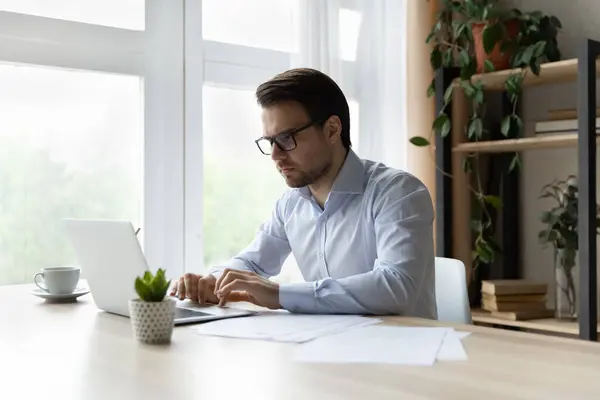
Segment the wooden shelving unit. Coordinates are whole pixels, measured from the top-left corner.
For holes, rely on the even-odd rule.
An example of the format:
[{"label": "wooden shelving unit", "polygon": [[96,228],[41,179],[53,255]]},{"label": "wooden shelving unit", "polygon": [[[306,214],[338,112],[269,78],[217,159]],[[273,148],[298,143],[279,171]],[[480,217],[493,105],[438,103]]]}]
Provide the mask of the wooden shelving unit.
[{"label": "wooden shelving unit", "polygon": [[[532,150],[544,149],[577,147],[578,137],[577,133],[567,133],[565,134],[546,134],[534,137],[515,139],[510,139],[491,141],[469,142],[462,143],[452,148],[452,151],[458,153],[473,153],[477,152],[484,153],[493,153],[518,152]],[[600,136],[595,142],[600,143]]]},{"label": "wooden shelving unit", "polygon": [[[547,63],[540,66],[540,74],[536,75],[529,70],[524,74],[523,86],[527,87],[532,86],[567,83],[576,81],[578,77],[578,58]],[[522,69],[508,69],[510,70],[497,71],[488,73],[473,75],[472,82],[482,82],[488,91],[503,91],[506,79],[511,75],[517,73],[521,73]],[[600,60],[596,60],[596,67],[597,77],[600,77]],[[453,84],[458,85],[460,81],[459,79],[454,79]]]},{"label": "wooden shelving unit", "polygon": [[[523,321],[511,321],[494,318],[478,310],[473,310],[473,321],[481,323],[575,335],[584,340],[598,341],[596,246],[596,147],[600,140],[596,132],[596,81],[600,76],[600,42],[588,39],[582,43],[580,54],[577,58],[540,65],[540,76],[526,70],[523,82],[525,87],[573,82],[577,85],[577,105],[578,133],[549,134],[515,139],[504,139],[497,129],[490,141],[468,142],[465,133],[469,117],[469,103],[460,87],[459,68],[442,68],[436,72],[436,114],[444,108],[444,94],[450,85],[456,85],[448,111],[451,121],[451,133],[443,138],[437,136],[435,146],[436,163],[439,169],[436,178],[436,255],[457,258],[468,266],[472,265],[471,200],[469,185],[471,177],[462,167],[466,157],[473,153],[482,153],[495,167],[488,178],[495,183],[494,189],[502,198],[503,207],[500,230],[503,248],[502,263],[503,276],[494,279],[518,279],[521,273],[518,267],[521,263],[520,234],[518,226],[520,222],[519,206],[520,190],[519,173],[497,172],[501,168],[506,171],[513,153],[546,149],[576,148],[579,156],[578,171],[579,195],[579,249],[578,256],[579,278],[579,323],[564,323],[550,319]],[[485,90],[501,96],[502,104],[499,111],[503,116],[512,111],[507,105],[504,85],[506,80],[511,74],[524,72],[519,68],[476,75],[471,80],[482,82]],[[467,279],[471,280],[471,269],[467,268]],[[493,122],[498,126],[495,114]]]},{"label": "wooden shelving unit", "polygon": [[[472,309],[472,317],[474,324],[491,325],[515,328],[525,330],[529,330],[538,332],[555,333],[565,335],[575,336],[579,335],[579,327],[577,322],[559,321],[553,318],[548,318],[529,320],[519,320],[515,321],[498,318],[491,316],[490,313],[479,309]],[[600,333],[600,323],[597,326],[597,332]]]}]

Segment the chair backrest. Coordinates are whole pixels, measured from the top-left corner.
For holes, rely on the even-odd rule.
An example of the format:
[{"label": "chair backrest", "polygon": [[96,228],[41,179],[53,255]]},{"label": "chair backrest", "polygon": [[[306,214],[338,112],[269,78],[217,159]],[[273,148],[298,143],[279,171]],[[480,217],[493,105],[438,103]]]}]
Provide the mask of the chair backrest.
[{"label": "chair backrest", "polygon": [[472,324],[472,320],[468,292],[467,287],[465,266],[463,262],[459,260],[449,258],[435,257],[435,283],[436,299],[438,314],[438,320],[443,322]]}]

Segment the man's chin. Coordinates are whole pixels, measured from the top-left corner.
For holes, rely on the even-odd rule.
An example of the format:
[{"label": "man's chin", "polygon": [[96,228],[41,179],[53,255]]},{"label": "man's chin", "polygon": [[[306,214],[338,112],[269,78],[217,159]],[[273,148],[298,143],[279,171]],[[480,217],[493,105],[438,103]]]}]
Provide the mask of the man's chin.
[{"label": "man's chin", "polygon": [[293,188],[300,188],[306,186],[308,185],[305,181],[305,179],[301,179],[295,178],[288,176],[283,176],[284,179],[288,187]]}]

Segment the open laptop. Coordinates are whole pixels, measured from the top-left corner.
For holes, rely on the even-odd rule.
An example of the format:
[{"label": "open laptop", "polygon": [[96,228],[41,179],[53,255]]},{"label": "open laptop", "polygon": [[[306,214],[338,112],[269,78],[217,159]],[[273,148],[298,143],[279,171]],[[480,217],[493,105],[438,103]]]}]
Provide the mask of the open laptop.
[{"label": "open laptop", "polygon": [[[82,219],[64,219],[67,234],[75,250],[83,276],[87,281],[97,307],[107,312],[129,317],[128,300],[139,297],[134,288],[135,278],[144,274],[149,268],[132,224],[126,221],[86,220]],[[175,320],[175,325],[201,322],[252,315],[253,311],[210,305],[202,305],[188,301],[177,301]],[[165,268],[168,277],[169,269]]]}]

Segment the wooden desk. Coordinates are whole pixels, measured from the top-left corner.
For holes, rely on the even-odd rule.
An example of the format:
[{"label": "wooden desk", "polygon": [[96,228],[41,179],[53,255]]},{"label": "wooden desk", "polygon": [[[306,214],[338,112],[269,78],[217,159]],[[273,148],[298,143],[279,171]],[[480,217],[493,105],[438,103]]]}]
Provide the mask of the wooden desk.
[{"label": "wooden desk", "polygon": [[[458,327],[474,333],[462,341],[470,359],[464,362],[438,362],[434,367],[405,367],[389,365],[316,365],[291,362],[292,344],[285,344],[198,336],[188,327],[176,327],[171,346],[143,346],[133,340],[129,319],[97,311],[90,295],[83,297],[75,304],[49,304],[29,294],[30,286],[0,287],[0,392],[4,398],[56,400],[185,399],[368,399],[595,399],[600,398],[600,343],[472,326]],[[386,324],[410,326],[430,326],[437,322],[408,318],[386,317]]]}]

